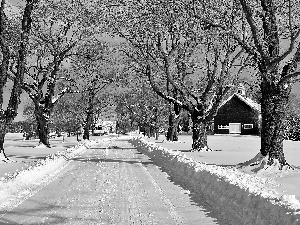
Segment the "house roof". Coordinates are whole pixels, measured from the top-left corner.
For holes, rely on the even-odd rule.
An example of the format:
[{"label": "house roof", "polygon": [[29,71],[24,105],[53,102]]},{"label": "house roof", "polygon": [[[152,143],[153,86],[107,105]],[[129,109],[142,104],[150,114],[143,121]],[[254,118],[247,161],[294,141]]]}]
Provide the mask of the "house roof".
[{"label": "house roof", "polygon": [[261,112],[261,108],[260,104],[257,103],[251,99],[243,96],[239,94],[235,93],[232,95],[219,106],[222,107],[224,105],[234,97],[237,97],[238,98],[249,106],[253,109],[257,111]]}]

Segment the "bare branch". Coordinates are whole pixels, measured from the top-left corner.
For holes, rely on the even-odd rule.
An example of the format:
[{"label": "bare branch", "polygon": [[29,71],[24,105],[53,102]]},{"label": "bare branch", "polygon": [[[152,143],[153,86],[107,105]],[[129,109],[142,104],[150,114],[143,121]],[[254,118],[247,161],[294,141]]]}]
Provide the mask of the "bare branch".
[{"label": "bare branch", "polygon": [[241,6],[242,4],[243,12],[245,13],[246,17],[246,19],[250,27],[254,42],[255,45],[262,58],[265,58],[265,53],[262,46],[261,40],[262,40],[260,36],[259,38],[259,34],[257,26],[253,18],[253,16],[252,11],[250,7],[246,1],[247,0],[240,0]]},{"label": "bare branch", "polygon": [[156,84],[155,83],[153,79],[153,75],[152,77],[151,72],[150,65],[147,65],[146,70],[146,72],[145,72],[149,79],[151,86],[156,93],[161,97],[171,103],[180,105],[182,107],[186,109],[189,108],[185,105],[182,105],[184,104],[180,101],[176,99],[175,98],[165,94],[161,91],[160,90]]},{"label": "bare branch", "polygon": [[215,23],[209,19],[205,18],[202,17],[197,15],[195,7],[194,8],[194,17],[202,22],[207,24],[212,28],[218,28],[222,30],[226,33],[231,35],[239,44],[241,46],[245,49],[246,52],[252,55],[257,58],[258,58],[258,54],[255,49],[244,40],[243,40],[231,29],[223,25]]},{"label": "bare branch", "polygon": [[288,50],[286,51],[281,55],[270,62],[269,67],[270,68],[283,60],[290,54],[291,54],[295,46],[296,41],[300,34],[300,29],[298,29],[298,30],[292,38],[291,36],[290,43]]}]

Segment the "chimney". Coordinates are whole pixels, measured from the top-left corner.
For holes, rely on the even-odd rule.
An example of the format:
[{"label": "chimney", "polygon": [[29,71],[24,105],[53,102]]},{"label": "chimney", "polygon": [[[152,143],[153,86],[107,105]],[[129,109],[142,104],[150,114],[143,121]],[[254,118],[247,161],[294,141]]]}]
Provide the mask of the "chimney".
[{"label": "chimney", "polygon": [[246,97],[246,91],[245,86],[241,83],[239,83],[237,87],[237,94],[241,95],[242,96]]}]

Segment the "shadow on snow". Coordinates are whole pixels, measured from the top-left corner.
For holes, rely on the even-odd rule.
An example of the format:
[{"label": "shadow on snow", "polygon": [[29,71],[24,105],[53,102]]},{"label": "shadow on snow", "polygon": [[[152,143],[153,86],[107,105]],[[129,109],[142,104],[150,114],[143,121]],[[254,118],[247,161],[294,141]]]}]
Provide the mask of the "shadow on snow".
[{"label": "shadow on snow", "polygon": [[[22,224],[24,223],[18,223],[23,220],[26,224],[30,225],[51,224],[66,224],[71,222],[75,224],[84,221],[84,224],[98,223],[100,219],[89,219],[84,216],[78,218],[78,214],[74,215],[74,217],[68,217],[64,216],[65,212],[63,212],[71,207],[68,207],[61,205],[48,204],[44,202],[29,200],[33,206],[32,208],[20,209],[17,207],[9,211],[0,211],[0,224],[6,224],[11,225]],[[98,211],[97,206],[85,207],[83,208],[82,206],[72,210],[76,211],[83,211],[87,210],[94,211]],[[40,221],[38,222],[27,222],[30,217],[34,221]],[[40,222],[47,217],[47,219],[44,223]],[[110,223],[111,221],[102,221]]]}]

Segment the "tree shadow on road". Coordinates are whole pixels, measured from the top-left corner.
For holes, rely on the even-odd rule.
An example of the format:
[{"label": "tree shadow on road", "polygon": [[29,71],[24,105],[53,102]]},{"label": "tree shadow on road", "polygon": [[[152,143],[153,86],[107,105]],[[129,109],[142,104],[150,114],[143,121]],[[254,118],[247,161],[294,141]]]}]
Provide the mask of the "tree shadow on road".
[{"label": "tree shadow on road", "polygon": [[78,161],[88,163],[99,163],[103,162],[110,163],[124,163],[135,164],[139,164],[139,163],[144,165],[153,164],[153,162],[151,161],[146,161],[148,162],[142,161],[140,160],[145,158],[133,158],[137,160],[129,160],[122,158],[117,158],[119,159],[113,158],[115,159],[101,158],[93,157],[95,158],[76,157],[78,158],[72,158],[73,161]]},{"label": "tree shadow on road", "polygon": [[[27,203],[32,207],[20,207],[21,205],[9,211],[0,211],[0,224],[6,224],[10,225],[25,224],[20,222],[26,220],[26,224],[30,225],[53,224],[99,224],[99,222],[108,222],[104,224],[111,224],[111,221],[101,218],[88,218],[84,215],[80,216],[80,213],[76,213],[74,216],[74,212],[94,211],[98,212],[97,205],[88,207],[67,205],[69,206],[57,204],[51,204],[44,202],[33,200],[26,200],[31,202]],[[66,210],[71,209],[73,213],[66,215]],[[34,222],[28,222],[30,221],[36,221]]]},{"label": "tree shadow on road", "polygon": [[41,157],[36,156],[24,155],[20,155],[8,154],[6,155],[10,158],[14,157],[13,158],[25,159],[36,160],[45,159],[45,156],[39,156]]}]

